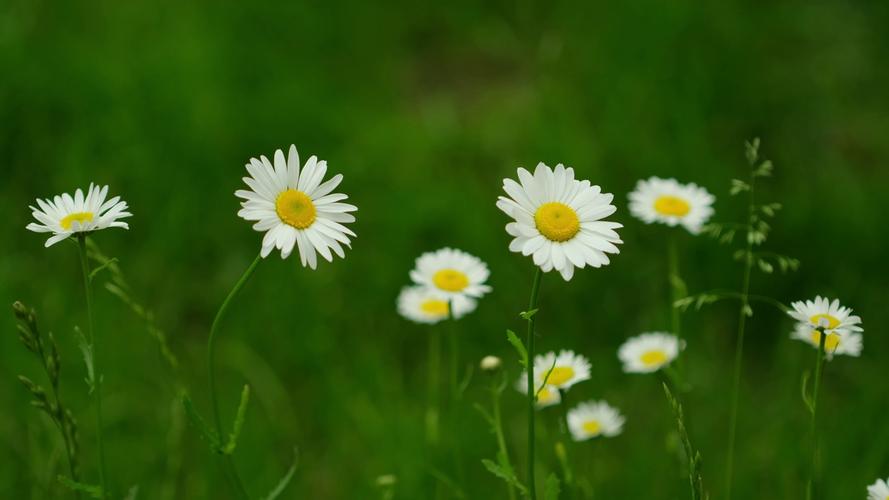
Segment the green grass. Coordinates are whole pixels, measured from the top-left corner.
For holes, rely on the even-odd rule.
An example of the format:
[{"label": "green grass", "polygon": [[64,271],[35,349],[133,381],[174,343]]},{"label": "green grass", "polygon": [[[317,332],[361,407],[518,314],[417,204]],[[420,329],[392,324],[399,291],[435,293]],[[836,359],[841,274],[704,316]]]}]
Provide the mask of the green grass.
[{"label": "green grass", "polygon": [[[448,244],[488,261],[494,291],[458,328],[465,363],[500,354],[513,378],[520,372],[504,330],[521,331],[533,270],[528,259],[507,251],[506,217],[493,206],[502,181],[520,165],[563,162],[615,195],[625,244],[609,268],[579,271],[569,284],[549,274],[542,285],[537,350],[575,349],[593,360],[593,379],[572,389],[571,399],[605,398],[628,416],[622,437],[575,446],[576,475],[596,482],[598,498],[687,498],[687,479],[677,465],[675,424],[657,378],[622,375],[615,350],[631,334],[669,327],[666,231],[630,219],[625,196],[639,178],[657,174],[699,183],[718,196],[716,220],[738,219],[745,206],[727,195],[729,180],[746,174],[742,143],[758,135],[777,172],[759,192],[783,203],[768,247],[801,259],[799,273],[754,276],[751,289],[786,302],[822,294],[839,297],[865,319],[865,349],[861,359],[839,358],[827,364],[819,406],[826,477],[824,499],[863,498],[865,485],[889,474],[886,367],[889,285],[885,276],[889,173],[888,8],[885,3],[815,2],[567,2],[557,5],[504,1],[384,5],[355,1],[337,5],[99,2],[89,6],[12,0],[0,4],[0,304],[21,300],[37,308],[44,331],[53,331],[60,345],[65,399],[80,423],[84,475],[96,479],[94,426],[73,327],[86,323],[76,249],[67,243],[44,250],[41,236],[25,231],[32,200],[96,182],[108,184],[132,206],[131,231],[105,231],[96,238],[107,254],[117,257],[137,299],[151,309],[180,364],[172,373],[143,323],[115,297],[99,288],[95,294],[95,328],[103,340],[107,469],[118,492],[138,483],[141,498],[225,498],[229,492],[205,444],[188,424],[177,398],[185,387],[205,417],[211,415],[206,376],[206,339],[215,310],[258,250],[261,236],[235,215],[244,162],[295,142],[302,155],[317,154],[346,177],[341,187],[358,207],[357,239],[347,257],[311,272],[274,256],[261,264],[221,327],[218,362],[224,422],[232,423],[243,383],[250,382],[253,395],[234,459],[255,497],[272,489],[299,450],[299,467],[285,498],[377,498],[376,476],[396,474],[395,499],[434,498],[430,461],[450,473],[450,457],[433,455],[423,446],[427,330],[396,315],[393,302],[417,255]],[[808,469],[808,414],[799,395],[800,374],[813,366],[813,349],[788,338],[791,320],[761,306],[748,325],[734,499],[802,498]],[[43,499],[64,495],[54,477],[67,468],[56,431],[29,404],[16,374],[40,378],[38,362],[18,343],[11,311],[0,317],[0,497]],[[702,454],[704,479],[715,500],[721,493],[737,304],[726,302],[682,316],[693,392],[682,399],[690,439]],[[691,291],[740,286],[741,270],[727,248],[702,237],[679,240],[680,268]],[[473,499],[506,493],[480,462],[497,451],[485,420],[467,405],[461,418],[466,485]],[[521,477],[526,447],[524,401],[510,386],[502,401],[506,439]],[[553,472],[559,467],[546,438],[557,437],[558,410],[540,414],[538,456]],[[485,380],[471,383],[464,401],[489,403]]]}]

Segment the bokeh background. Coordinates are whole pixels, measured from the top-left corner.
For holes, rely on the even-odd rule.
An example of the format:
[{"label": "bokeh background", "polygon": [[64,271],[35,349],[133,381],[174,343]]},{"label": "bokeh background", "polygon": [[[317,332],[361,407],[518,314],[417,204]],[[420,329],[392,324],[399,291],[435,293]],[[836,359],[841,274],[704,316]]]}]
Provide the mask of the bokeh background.
[{"label": "bokeh background", "polygon": [[[593,379],[571,389],[572,399],[606,398],[629,418],[623,436],[577,446],[577,472],[595,484],[597,498],[685,498],[688,490],[676,457],[674,426],[656,377],[622,375],[615,350],[628,335],[667,327],[666,230],[632,220],[625,199],[637,180],[654,174],[702,184],[718,196],[715,220],[736,220],[744,208],[726,193],[731,178],[745,176],[743,141],[758,135],[777,172],[762,185],[761,198],[783,203],[767,248],[801,259],[799,273],[754,276],[752,290],[787,302],[822,294],[839,297],[865,319],[865,347],[861,359],[837,358],[828,368],[821,398],[826,499],[864,498],[864,486],[889,475],[887,292],[885,253],[889,178],[889,3],[820,1],[454,2],[60,2],[9,0],[0,3],[0,304],[21,300],[37,308],[43,328],[55,332],[63,354],[63,394],[80,421],[85,474],[95,478],[94,427],[73,329],[85,321],[75,248],[67,243],[44,250],[43,237],[25,231],[32,201],[94,182],[108,184],[132,205],[131,231],[106,231],[95,238],[107,255],[116,256],[136,298],[152,311],[180,364],[171,370],[142,321],[112,294],[97,290],[97,328],[105,363],[109,468],[118,492],[138,483],[141,498],[228,498],[209,451],[183,417],[177,394],[185,388],[208,417],[205,342],[209,324],[221,300],[258,250],[261,236],[235,215],[244,162],[295,142],[304,157],[315,153],[346,176],[341,188],[358,207],[357,239],[347,257],[310,272],[293,259],[267,258],[232,309],[222,331],[219,362],[226,421],[231,421],[241,383],[250,382],[255,395],[235,459],[254,496],[272,489],[299,448],[300,466],[285,498],[377,498],[377,476],[396,475],[396,499],[436,498],[435,468],[451,475],[450,461],[425,449],[423,435],[428,330],[397,317],[393,303],[417,255],[446,245],[463,249],[489,262],[493,292],[458,326],[463,366],[490,354],[501,355],[512,378],[519,372],[504,329],[519,329],[533,271],[530,260],[507,252],[506,217],[493,206],[502,181],[521,165],[564,163],[616,195],[625,243],[609,268],[580,271],[570,283],[545,275],[539,319],[541,349],[575,349],[593,360]],[[799,396],[801,375],[815,360],[811,347],[789,339],[790,320],[760,306],[749,327],[740,418],[735,499],[801,499],[806,476],[808,415]],[[35,359],[19,344],[11,311],[0,318],[0,497],[41,499],[68,496],[53,480],[65,466],[56,431],[29,403],[17,373],[44,382]],[[726,302],[683,315],[693,391],[685,397],[691,436],[703,454],[705,481],[714,498],[721,498],[736,304]],[[469,385],[459,433],[469,498],[501,498],[503,486],[479,462],[495,453],[494,439],[470,403],[488,403],[485,379],[477,374]],[[679,236],[681,267],[690,291],[739,287],[741,271],[728,248],[704,237]],[[508,438],[516,464],[525,459],[524,405],[511,388],[503,396]],[[551,447],[558,412],[541,412],[541,473],[557,470]]]}]

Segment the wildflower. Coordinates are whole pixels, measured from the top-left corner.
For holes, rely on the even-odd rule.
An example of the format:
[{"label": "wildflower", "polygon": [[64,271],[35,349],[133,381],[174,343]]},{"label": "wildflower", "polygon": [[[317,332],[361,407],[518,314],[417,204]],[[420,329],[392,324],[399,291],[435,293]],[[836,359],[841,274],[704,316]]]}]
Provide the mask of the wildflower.
[{"label": "wildflower", "polygon": [[349,196],[339,193],[331,193],[342,181],[343,176],[339,174],[322,183],[327,170],[327,162],[311,156],[300,171],[300,162],[296,147],[292,145],[286,159],[281,149],[274,153],[274,165],[264,155],[257,159],[252,157],[246,167],[250,176],[242,178],[250,190],[236,190],[235,195],[243,200],[238,215],[248,221],[256,221],[252,228],[265,234],[262,242],[261,255],[265,259],[274,248],[280,250],[282,258],[286,258],[292,253],[294,246],[298,248],[302,265],[315,269],[317,264],[316,252],[329,262],[333,260],[333,253],[344,259],[343,245],[350,247],[350,236],[355,238],[356,234],[342,224],[355,222],[355,217],[350,213],[358,209],[352,204],[340,203]]},{"label": "wildflower", "polygon": [[854,332],[862,332],[861,318],[852,314],[852,309],[840,305],[838,299],[830,300],[817,295],[814,301],[798,301],[791,304],[793,310],[787,313],[798,322],[798,329],[805,327],[810,330],[810,335],[814,337],[817,345],[820,340],[819,331],[823,331],[826,336],[825,343],[826,351],[832,350],[829,344],[833,344],[833,348],[837,348],[838,337],[843,337]]},{"label": "wildflower", "polygon": [[[555,405],[561,402],[561,395],[557,389],[546,386],[541,386],[539,383],[536,387],[536,397],[535,406],[539,409]],[[523,394],[527,394],[527,372],[523,372],[515,384],[516,389]],[[535,379],[537,375],[535,369]]]},{"label": "wildflower", "polygon": [[488,372],[492,372],[500,369],[502,365],[502,360],[498,357],[489,355],[483,358],[480,363],[480,368],[484,371]]},{"label": "wildflower", "polygon": [[612,407],[605,402],[590,401],[581,404],[569,411],[567,417],[569,429],[575,441],[584,441],[598,436],[613,437],[621,433],[625,419],[616,408]]},{"label": "wildflower", "polygon": [[504,179],[503,188],[509,197],[499,196],[496,206],[513,219],[506,227],[507,233],[514,237],[509,247],[511,251],[533,257],[533,262],[545,272],[556,269],[567,282],[573,277],[575,267],[582,268],[588,265],[597,268],[610,263],[609,254],[619,254],[618,244],[622,243],[615,229],[621,228],[621,224],[603,220],[617,210],[612,204],[613,194],[602,193],[600,186],[594,186],[587,180],[579,181],[574,178],[574,170],[559,164],[553,169],[539,162],[533,175],[522,167],[517,170],[519,183],[512,179]]},{"label": "wildflower", "polygon": [[639,180],[633,192],[629,194],[630,203],[629,207],[632,215],[649,224],[656,222],[672,226],[681,225],[693,234],[699,233],[702,227],[713,214],[712,204],[716,199],[707,190],[694,184],[682,184],[673,179],[663,179],[656,177],[652,177],[646,180]]},{"label": "wildflower", "polygon": [[478,258],[460,250],[449,248],[444,248],[436,251],[425,253],[416,259],[415,269],[410,272],[410,277],[416,284],[428,287],[441,294],[451,305],[451,309],[454,317],[459,318],[475,309],[478,298],[491,291],[491,287],[485,284],[490,274],[486,264]]},{"label": "wildflower", "polygon": [[443,295],[428,287],[422,286],[407,286],[402,289],[397,300],[397,304],[398,312],[404,317],[417,323],[434,324],[446,319],[449,317],[449,303]]},{"label": "wildflower", "polygon": [[618,358],[622,361],[624,373],[652,373],[671,363],[684,347],[684,342],[680,340],[674,335],[664,332],[643,333],[624,342],[619,349]]},{"label": "wildflower", "polygon": [[566,390],[575,384],[589,379],[591,364],[586,358],[571,351],[563,350],[557,355],[552,352],[536,356],[534,360],[534,371],[535,379],[541,383],[545,382],[547,386],[560,390]]},{"label": "wildflower", "polygon": [[[853,332],[842,336],[835,333],[826,334],[824,349],[826,359],[831,360],[835,354],[859,357],[863,348],[863,334]],[[821,332],[805,324],[798,324],[791,334],[791,338],[805,342],[811,345],[816,349],[820,348]]]},{"label": "wildflower", "polygon": [[85,196],[81,189],[77,189],[73,197],[67,193],[43,200],[38,198],[36,202],[39,208],[30,205],[33,217],[40,223],[30,223],[25,227],[31,231],[41,233],[54,233],[45,243],[46,248],[75,234],[92,232],[111,227],[117,227],[128,229],[128,224],[119,220],[133,215],[127,211],[127,203],[118,196],[106,201],[108,186],[101,187],[91,184]]},{"label": "wildflower", "polygon": [[868,496],[868,500],[889,500],[889,480],[878,479],[875,483],[867,487]]}]

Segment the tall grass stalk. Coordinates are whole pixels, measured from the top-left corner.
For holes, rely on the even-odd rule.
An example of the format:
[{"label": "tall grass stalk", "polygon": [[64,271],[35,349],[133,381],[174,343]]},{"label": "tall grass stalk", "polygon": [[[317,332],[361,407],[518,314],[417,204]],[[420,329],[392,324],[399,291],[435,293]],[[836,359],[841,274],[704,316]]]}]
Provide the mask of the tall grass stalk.
[{"label": "tall grass stalk", "polygon": [[821,382],[825,355],[825,349],[826,335],[823,328],[819,328],[819,347],[816,354],[815,375],[813,391],[811,399],[811,416],[810,429],[812,452],[810,475],[807,487],[806,496],[807,500],[813,500],[816,498],[818,482],[819,458],[819,452],[817,426],[817,405]]},{"label": "tall grass stalk", "polygon": [[425,422],[427,443],[434,445],[438,443],[439,435],[440,395],[441,345],[441,334],[436,328],[432,328],[428,340],[428,353],[427,394],[428,398]]},{"label": "tall grass stalk", "polygon": [[532,285],[528,308],[526,312],[527,330],[526,340],[527,350],[527,391],[528,399],[527,403],[528,417],[528,451],[527,458],[528,488],[530,500],[536,500],[535,471],[535,409],[536,389],[534,383],[534,353],[535,321],[538,304],[540,284],[543,272],[537,267]]}]

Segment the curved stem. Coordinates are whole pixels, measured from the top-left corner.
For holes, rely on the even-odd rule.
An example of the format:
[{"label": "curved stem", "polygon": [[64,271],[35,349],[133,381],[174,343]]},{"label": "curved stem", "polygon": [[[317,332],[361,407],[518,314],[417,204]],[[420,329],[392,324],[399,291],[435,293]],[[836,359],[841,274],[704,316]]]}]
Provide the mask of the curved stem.
[{"label": "curved stem", "polygon": [[817,427],[817,405],[823,369],[826,337],[825,333],[819,329],[820,335],[816,361],[814,387],[813,389],[811,419],[810,428],[812,444],[812,456],[810,476],[807,488],[807,500],[815,499],[817,482],[819,453]]},{"label": "curved stem", "polygon": [[[536,389],[534,385],[534,331],[536,312],[527,319],[528,324],[527,331],[527,374],[528,412],[528,462],[527,467],[529,496],[530,500],[537,500],[534,469],[535,435],[535,409]],[[535,273],[527,313],[537,309],[542,270],[538,267]]]},{"label": "curved stem", "polygon": [[108,494],[103,435],[102,400],[102,392],[103,376],[100,369],[98,347],[93,326],[91,281],[90,274],[90,267],[87,254],[86,243],[86,236],[83,232],[77,236],[79,253],[84,289],[87,319],[87,333],[91,347],[92,355],[91,360],[95,386],[95,415],[97,438],[97,444],[98,464],[102,499],[106,498]]},{"label": "curved stem", "polygon": [[[223,302],[216,314],[211,327],[208,342],[208,376],[214,422],[220,441],[224,435],[219,408],[215,378],[215,342],[219,325],[233,299],[243,287],[252,275],[262,258],[261,254],[258,254]],[[237,472],[232,459],[227,453],[223,458],[224,465],[229,471],[227,475],[230,476],[241,498],[250,498]]]}]

